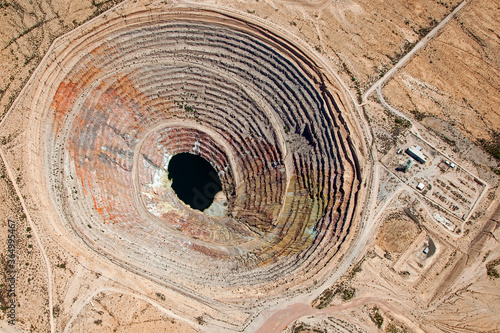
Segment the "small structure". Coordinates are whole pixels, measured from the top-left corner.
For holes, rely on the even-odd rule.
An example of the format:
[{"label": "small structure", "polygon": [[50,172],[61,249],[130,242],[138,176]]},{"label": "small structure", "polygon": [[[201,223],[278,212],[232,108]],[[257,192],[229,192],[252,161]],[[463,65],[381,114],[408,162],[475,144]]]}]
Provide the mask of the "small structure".
[{"label": "small structure", "polygon": [[443,173],[448,171],[450,169],[449,162],[449,161],[442,160],[438,165],[438,166]]},{"label": "small structure", "polygon": [[428,254],[429,250],[429,247],[425,247],[425,249],[423,251],[424,254]]},{"label": "small structure", "polygon": [[401,154],[402,153],[402,149],[401,148],[397,150],[397,154]]},{"label": "small structure", "polygon": [[447,166],[452,167],[450,168],[455,168],[456,165],[454,163],[447,160],[445,162]]},{"label": "small structure", "polygon": [[425,185],[423,183],[419,183],[417,186],[417,189],[421,191],[424,189]]},{"label": "small structure", "polygon": [[426,156],[422,153],[421,148],[420,146],[413,146],[415,147],[411,147],[407,148],[405,152],[410,156],[420,163],[423,164],[426,162]]},{"label": "small structure", "polygon": [[435,212],[433,214],[434,219],[440,223],[448,229],[453,232],[456,228],[457,227],[446,218],[440,215],[439,213]]}]

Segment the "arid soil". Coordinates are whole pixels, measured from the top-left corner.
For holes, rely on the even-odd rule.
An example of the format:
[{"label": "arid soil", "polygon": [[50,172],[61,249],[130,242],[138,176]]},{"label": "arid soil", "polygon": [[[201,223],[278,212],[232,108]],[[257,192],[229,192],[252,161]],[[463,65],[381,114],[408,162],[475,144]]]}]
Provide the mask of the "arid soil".
[{"label": "arid soil", "polygon": [[500,130],[500,97],[499,93],[500,63],[498,55],[500,51],[498,28],[500,22],[498,16],[499,1],[472,1],[448,26],[397,75],[384,87],[384,94],[392,105],[412,114],[420,121],[428,117],[437,117],[456,127],[470,139],[477,141],[476,139],[499,140],[494,134]]},{"label": "arid soil", "polygon": [[161,331],[166,332],[193,333],[198,331],[180,321],[174,319],[160,312],[156,307],[145,301],[129,295],[104,292],[99,292],[93,299],[92,303],[88,303],[81,311],[71,324],[69,330],[72,332],[121,332],[125,333]]},{"label": "arid soil", "polygon": [[[0,226],[0,245],[1,249],[0,262],[1,267],[0,288],[1,318],[6,322],[11,318],[7,317],[11,300],[15,298],[17,307],[15,313],[16,318],[25,329],[30,329],[34,331],[49,331],[49,326],[47,314],[48,304],[46,278],[43,262],[38,245],[33,236],[33,231],[26,218],[26,213],[20,204],[3,161],[0,165],[0,210],[2,218]],[[9,239],[13,239],[12,248],[8,247]],[[11,297],[13,292],[16,297]]]},{"label": "arid soil", "polygon": [[372,83],[382,75],[418,40],[457,5],[461,1],[445,1],[441,2],[427,1],[311,1],[218,1],[222,5],[245,10],[250,14],[266,19],[279,25],[307,42],[311,48],[320,53],[334,66],[335,70],[351,88],[354,95],[360,95]]},{"label": "arid soil", "polygon": [[50,1],[4,0],[0,2],[0,70],[3,74],[0,78],[0,115],[3,117],[46,52],[54,39],[110,8],[121,0],[93,1],[89,0],[75,1],[64,0]]}]

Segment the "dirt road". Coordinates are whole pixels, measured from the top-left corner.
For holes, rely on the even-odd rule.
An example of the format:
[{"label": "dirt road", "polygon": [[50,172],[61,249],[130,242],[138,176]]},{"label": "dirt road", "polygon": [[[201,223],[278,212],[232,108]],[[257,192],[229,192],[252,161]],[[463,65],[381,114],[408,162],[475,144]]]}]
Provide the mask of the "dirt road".
[{"label": "dirt road", "polygon": [[413,47],[413,49],[400,59],[397,64],[393,67],[381,78],[377,81],[363,94],[362,99],[365,103],[368,97],[368,96],[372,94],[376,89],[382,86],[401,68],[411,59],[416,52],[417,52],[436,36],[437,33],[459,12],[467,3],[467,1],[464,1],[458,6],[447,16],[433,29]]},{"label": "dirt road", "polygon": [[41,242],[40,237],[38,233],[37,226],[33,222],[23,196],[20,191],[13,173],[2,149],[0,147],[0,156],[3,161],[8,175],[14,187],[16,194],[19,199],[29,224],[33,233],[34,237],[42,255],[45,264],[47,268],[47,286],[49,306],[49,315],[50,329],[51,333],[55,332],[54,318],[53,313],[52,281],[52,273],[49,259],[43,246]]},{"label": "dirt road", "polygon": [[423,332],[420,328],[404,316],[399,309],[385,301],[374,297],[365,297],[354,300],[350,302],[319,310],[311,307],[307,304],[295,304],[290,306],[285,309],[276,312],[268,319],[266,323],[257,330],[257,333],[266,333],[281,332],[291,323],[301,317],[312,315],[316,316],[329,315],[333,315],[340,311],[361,306],[368,304],[373,304],[386,311],[387,311],[410,327],[415,332]]}]

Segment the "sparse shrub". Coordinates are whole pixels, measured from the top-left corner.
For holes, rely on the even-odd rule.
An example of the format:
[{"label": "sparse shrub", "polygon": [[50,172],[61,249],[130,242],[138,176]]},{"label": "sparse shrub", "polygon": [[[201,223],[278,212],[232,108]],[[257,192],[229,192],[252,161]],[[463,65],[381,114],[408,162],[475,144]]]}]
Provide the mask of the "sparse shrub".
[{"label": "sparse shrub", "polygon": [[303,331],[305,327],[304,328],[304,324],[300,323],[302,324],[295,324],[293,327],[292,332],[295,333],[301,332]]},{"label": "sparse shrub", "polygon": [[156,292],[156,295],[160,300],[165,301],[166,299],[165,295],[159,292]]},{"label": "sparse shrub", "polygon": [[195,318],[199,325],[203,325],[206,324],[206,323],[202,316],[199,316]]},{"label": "sparse shrub", "polygon": [[393,323],[389,323],[386,328],[385,331],[387,333],[405,333],[406,331],[406,330],[399,327]]},{"label": "sparse shrub", "polygon": [[347,301],[351,299],[355,296],[356,289],[351,287],[347,287],[349,288],[344,289],[342,293],[342,299],[345,301]]},{"label": "sparse shrub", "polygon": [[400,271],[399,274],[400,275],[404,277],[409,276],[410,274],[410,272],[408,271]]},{"label": "sparse shrub", "polygon": [[426,114],[421,112],[416,109],[414,109],[410,111],[414,116],[417,121],[422,121],[426,116]]},{"label": "sparse shrub", "polygon": [[395,120],[396,128],[396,132],[397,132],[396,136],[398,136],[401,131],[401,129],[405,129],[410,127],[411,126],[411,122],[407,120],[402,118],[396,117]]},{"label": "sparse shrub", "polygon": [[492,268],[488,267],[487,272],[488,276],[492,277],[493,278],[499,278],[500,276],[500,275],[496,269],[494,268]]},{"label": "sparse shrub", "polygon": [[383,324],[384,320],[383,316],[380,313],[378,308],[376,307],[374,307],[370,313],[370,317],[371,319],[375,324],[378,328],[381,328]]},{"label": "sparse shrub", "polygon": [[496,266],[500,264],[500,258],[490,262],[486,265],[487,271],[487,275],[491,278],[498,278],[500,277],[500,273],[497,271]]},{"label": "sparse shrub", "polygon": [[333,288],[329,288],[325,290],[322,293],[313,303],[317,303],[317,305],[315,307],[318,309],[322,309],[326,307],[331,301],[335,295],[336,293]]},{"label": "sparse shrub", "polygon": [[364,261],[364,258],[352,268],[347,277],[350,280],[352,280],[355,276],[357,273],[362,271],[362,265]]},{"label": "sparse shrub", "polygon": [[57,304],[53,306],[53,315],[56,317],[58,317],[60,313],[60,306]]}]

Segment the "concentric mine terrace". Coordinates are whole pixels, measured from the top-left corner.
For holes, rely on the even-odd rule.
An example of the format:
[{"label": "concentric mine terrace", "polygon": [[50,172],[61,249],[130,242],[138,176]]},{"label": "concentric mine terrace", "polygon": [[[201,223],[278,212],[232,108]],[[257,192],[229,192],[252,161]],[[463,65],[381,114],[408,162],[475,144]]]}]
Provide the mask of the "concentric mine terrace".
[{"label": "concentric mine terrace", "polygon": [[[312,287],[334,269],[354,237],[361,177],[358,159],[339,92],[311,55],[275,33],[256,24],[209,11],[178,10],[158,12],[139,11],[95,25],[83,36],[56,50],[53,65],[47,66],[38,93],[32,103],[34,114],[30,121],[31,153],[46,169],[31,171],[46,178],[45,190],[65,230],[74,238],[113,263],[227,313],[230,308],[246,309],[263,300],[274,298]],[[210,207],[203,212],[190,207],[179,199],[172,188],[167,169],[171,158],[180,153],[196,154],[211,163],[223,187]],[[196,193],[201,201],[208,193]]]}]

